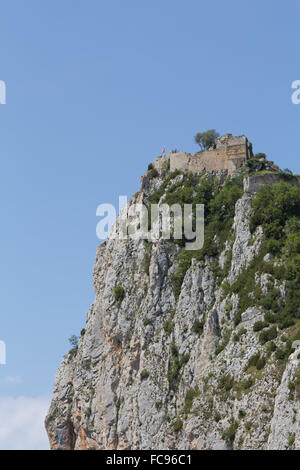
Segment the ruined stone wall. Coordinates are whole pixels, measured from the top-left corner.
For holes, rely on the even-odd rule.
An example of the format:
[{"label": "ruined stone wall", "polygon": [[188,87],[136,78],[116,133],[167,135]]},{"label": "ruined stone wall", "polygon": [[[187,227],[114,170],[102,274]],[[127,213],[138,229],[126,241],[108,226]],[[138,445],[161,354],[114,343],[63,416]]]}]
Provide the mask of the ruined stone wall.
[{"label": "ruined stone wall", "polygon": [[189,163],[189,170],[193,172],[219,170],[224,169],[228,169],[230,173],[230,171],[240,168],[244,164],[248,157],[245,144],[238,145],[224,146],[211,150],[207,150],[191,156]]},{"label": "ruined stone wall", "polygon": [[154,167],[160,169],[161,167],[162,159],[169,158],[170,160],[170,170],[173,171],[177,169],[182,170],[188,170],[194,173],[206,171],[228,170],[229,174],[233,172],[245,164],[245,161],[252,156],[252,147],[245,136],[234,137],[229,134],[227,134],[216,141],[214,148],[199,152],[193,155],[183,152],[172,152],[163,157],[158,158],[154,160]]},{"label": "ruined stone wall", "polygon": [[[259,191],[259,189],[266,185],[272,186],[280,183],[283,179],[277,174],[260,174],[262,175],[256,174],[258,175],[254,175],[244,178],[244,191],[249,193],[253,193]],[[297,176],[287,180],[289,184],[300,187],[300,180]]]}]

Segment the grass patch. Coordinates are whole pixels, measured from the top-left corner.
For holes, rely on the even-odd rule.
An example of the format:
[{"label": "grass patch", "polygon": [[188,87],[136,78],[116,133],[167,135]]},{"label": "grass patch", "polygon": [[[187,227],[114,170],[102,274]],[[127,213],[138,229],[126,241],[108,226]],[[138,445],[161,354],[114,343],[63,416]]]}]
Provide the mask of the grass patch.
[{"label": "grass patch", "polygon": [[200,392],[198,387],[194,387],[196,388],[190,388],[186,393],[184,404],[183,411],[186,416],[190,413],[191,410],[193,405],[193,401],[199,396]]}]

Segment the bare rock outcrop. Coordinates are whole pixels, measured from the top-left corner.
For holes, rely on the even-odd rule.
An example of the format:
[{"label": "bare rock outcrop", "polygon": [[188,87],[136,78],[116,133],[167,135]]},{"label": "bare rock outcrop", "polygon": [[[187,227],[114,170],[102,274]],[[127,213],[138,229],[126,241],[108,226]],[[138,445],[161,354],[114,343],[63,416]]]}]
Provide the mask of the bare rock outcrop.
[{"label": "bare rock outcrop", "polygon": [[[257,256],[264,239],[261,226],[251,235],[249,225],[253,195],[246,191],[236,202],[233,226],[223,252],[214,257],[194,258],[185,272],[179,291],[174,290],[174,276],[178,271],[181,246],[168,240],[149,242],[142,240],[121,240],[110,237],[98,248],[94,268],[95,302],[87,313],[86,326],[80,338],[78,347],[66,354],[56,375],[51,405],[46,420],[46,427],[52,449],[271,449],[300,448],[299,402],[291,398],[291,385],[298,366],[296,352],[290,356],[286,365],[277,362],[272,351],[259,341],[259,335],[252,327],[257,321],[263,322],[264,311],[255,305],[245,309],[236,321],[240,306],[239,293],[230,292],[230,287]],[[145,175],[141,189],[128,204],[145,200],[165,182],[161,174],[153,178]],[[250,359],[257,355],[264,359],[263,367],[251,367]],[[284,347],[284,339],[279,332],[274,339],[274,348]],[[114,288],[121,286],[124,294],[122,300],[116,300]],[[259,274],[256,278],[257,286],[264,281]]]}]

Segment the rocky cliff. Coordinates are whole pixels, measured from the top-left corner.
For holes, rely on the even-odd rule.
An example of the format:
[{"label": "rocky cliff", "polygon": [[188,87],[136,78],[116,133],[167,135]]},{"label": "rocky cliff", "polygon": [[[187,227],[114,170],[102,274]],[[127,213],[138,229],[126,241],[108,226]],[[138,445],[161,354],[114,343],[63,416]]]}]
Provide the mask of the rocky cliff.
[{"label": "rocky cliff", "polygon": [[132,198],[128,204],[161,202],[204,202],[206,222],[204,247],[197,251],[186,251],[184,243],[173,240],[121,240],[110,237],[98,248],[94,268],[95,302],[87,313],[86,326],[82,331],[78,346],[66,354],[56,375],[52,401],[46,420],[51,449],[300,449],[300,375],[298,353],[293,347],[293,342],[300,338],[299,304],[300,250],[300,189],[289,182],[289,175],[277,184],[249,190],[249,172],[253,176],[257,170],[254,164],[229,177],[226,170],[193,175],[187,172],[170,173],[167,163],[161,170],[151,169],[143,176],[141,188]]}]

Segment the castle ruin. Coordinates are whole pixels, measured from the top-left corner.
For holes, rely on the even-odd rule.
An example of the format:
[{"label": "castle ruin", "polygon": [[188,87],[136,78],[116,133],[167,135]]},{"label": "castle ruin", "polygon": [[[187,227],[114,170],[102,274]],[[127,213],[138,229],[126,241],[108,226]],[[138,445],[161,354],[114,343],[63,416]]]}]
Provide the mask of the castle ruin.
[{"label": "castle ruin", "polygon": [[253,156],[252,149],[252,145],[244,135],[240,136],[232,136],[232,134],[227,134],[216,140],[215,144],[207,150],[201,151],[193,155],[183,152],[170,152],[164,156],[157,157],[152,164],[158,170],[163,169],[165,162],[169,160],[170,164],[170,171],[179,170],[187,170],[193,173],[207,172],[221,170],[227,170],[229,174],[233,173],[244,165],[246,161]]}]

